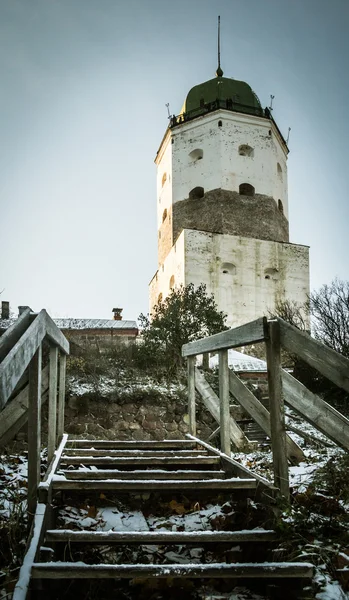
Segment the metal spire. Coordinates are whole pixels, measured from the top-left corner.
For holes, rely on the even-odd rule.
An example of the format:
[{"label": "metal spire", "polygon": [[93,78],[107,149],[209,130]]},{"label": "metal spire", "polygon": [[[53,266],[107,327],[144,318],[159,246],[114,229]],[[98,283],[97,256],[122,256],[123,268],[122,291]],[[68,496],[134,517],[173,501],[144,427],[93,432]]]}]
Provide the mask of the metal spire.
[{"label": "metal spire", "polygon": [[216,72],[216,76],[221,77],[223,76],[223,70],[221,69],[220,62],[220,16],[218,16],[218,67]]}]

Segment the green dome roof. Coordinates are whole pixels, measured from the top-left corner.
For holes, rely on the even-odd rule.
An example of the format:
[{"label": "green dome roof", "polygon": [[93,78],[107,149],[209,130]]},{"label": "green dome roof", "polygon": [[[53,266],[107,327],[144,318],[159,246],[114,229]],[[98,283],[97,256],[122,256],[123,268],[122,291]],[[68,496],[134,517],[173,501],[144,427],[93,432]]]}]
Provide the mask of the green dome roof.
[{"label": "green dome roof", "polygon": [[221,76],[218,76],[194,87],[189,92],[185,100],[181,113],[189,113],[193,111],[198,114],[205,111],[205,105],[218,101],[220,108],[229,108],[241,112],[258,115],[264,113],[258,98],[249,85],[245,82]]}]

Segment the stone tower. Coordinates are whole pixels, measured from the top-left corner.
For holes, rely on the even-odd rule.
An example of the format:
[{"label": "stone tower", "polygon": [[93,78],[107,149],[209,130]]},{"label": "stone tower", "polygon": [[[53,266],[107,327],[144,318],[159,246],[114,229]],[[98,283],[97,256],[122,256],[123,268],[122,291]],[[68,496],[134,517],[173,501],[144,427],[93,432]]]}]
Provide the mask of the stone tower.
[{"label": "stone tower", "polygon": [[304,302],[309,292],[309,247],[289,243],[287,172],[288,147],[268,109],[263,109],[258,98],[247,83],[224,77],[220,66],[215,78],[194,87],[189,91],[179,116],[171,118],[156,157],[157,177],[158,269],[150,284],[150,309],[160,299],[164,299],[172,288],[181,285],[206,283],[208,293],[213,293],[219,308],[228,314],[228,324],[235,327],[272,311],[277,300],[287,299]]}]

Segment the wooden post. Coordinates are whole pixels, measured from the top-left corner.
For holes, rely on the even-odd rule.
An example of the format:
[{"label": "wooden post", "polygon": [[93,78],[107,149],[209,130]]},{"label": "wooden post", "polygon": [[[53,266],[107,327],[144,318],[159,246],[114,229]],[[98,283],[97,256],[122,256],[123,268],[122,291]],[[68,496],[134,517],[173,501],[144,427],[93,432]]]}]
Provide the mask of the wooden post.
[{"label": "wooden post", "polygon": [[219,387],[220,409],[220,428],[221,450],[223,452],[229,456],[231,455],[230,430],[230,408],[229,385],[228,351],[229,350],[219,350]]},{"label": "wooden post", "polygon": [[56,446],[57,416],[57,385],[58,363],[58,348],[55,346],[51,346],[50,349],[49,376],[49,395],[48,418],[48,463],[50,463],[53,457]]},{"label": "wooden post", "polygon": [[58,442],[60,441],[63,435],[64,431],[64,423],[65,401],[65,386],[66,364],[66,355],[60,352],[59,371],[59,378],[58,401],[58,413],[57,434]]},{"label": "wooden post", "polygon": [[40,461],[41,439],[41,378],[42,356],[41,344],[35,353],[29,365],[29,388],[28,411],[28,513],[33,516],[35,512],[37,501],[37,490],[40,480]]},{"label": "wooden post", "polygon": [[281,370],[280,345],[280,330],[278,321],[268,321],[268,328],[269,339],[266,340],[266,344],[268,375],[269,403],[271,436],[271,440],[273,456],[274,478],[274,485],[280,489],[282,495],[289,499],[289,481],[287,457],[286,444],[286,433],[285,426],[284,403],[282,393]]},{"label": "wooden post", "polygon": [[196,436],[196,418],[195,395],[195,356],[192,356],[187,358],[188,389],[188,403],[189,425],[189,434]]},{"label": "wooden post", "polygon": [[204,353],[202,356],[202,367],[204,371],[210,370],[209,369],[209,360],[210,354],[208,353]]}]

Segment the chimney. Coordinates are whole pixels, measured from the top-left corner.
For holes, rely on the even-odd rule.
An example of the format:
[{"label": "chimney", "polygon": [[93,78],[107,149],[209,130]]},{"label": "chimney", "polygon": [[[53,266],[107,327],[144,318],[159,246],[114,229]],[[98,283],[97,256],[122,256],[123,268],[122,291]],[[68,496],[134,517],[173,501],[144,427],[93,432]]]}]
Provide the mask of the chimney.
[{"label": "chimney", "polygon": [[10,303],[7,301],[2,301],[1,304],[1,319],[9,319],[10,317]]},{"label": "chimney", "polygon": [[121,314],[123,310],[122,308],[113,308],[112,311],[114,314],[114,320],[118,320],[118,321],[122,320],[122,316]]},{"label": "chimney", "polygon": [[18,306],[18,316],[22,316],[21,315],[25,310],[29,308],[28,306]]}]

